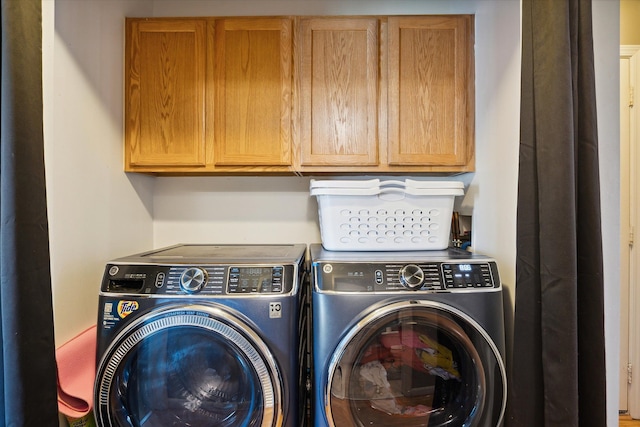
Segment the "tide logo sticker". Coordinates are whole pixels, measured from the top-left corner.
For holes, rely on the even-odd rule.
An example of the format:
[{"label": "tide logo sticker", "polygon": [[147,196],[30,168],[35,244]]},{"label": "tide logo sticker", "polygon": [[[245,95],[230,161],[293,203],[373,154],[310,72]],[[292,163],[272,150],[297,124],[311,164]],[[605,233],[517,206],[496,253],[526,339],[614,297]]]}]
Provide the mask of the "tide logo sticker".
[{"label": "tide logo sticker", "polygon": [[119,301],[118,304],[117,308],[117,312],[120,318],[124,318],[135,311],[139,309],[139,303],[136,301]]}]

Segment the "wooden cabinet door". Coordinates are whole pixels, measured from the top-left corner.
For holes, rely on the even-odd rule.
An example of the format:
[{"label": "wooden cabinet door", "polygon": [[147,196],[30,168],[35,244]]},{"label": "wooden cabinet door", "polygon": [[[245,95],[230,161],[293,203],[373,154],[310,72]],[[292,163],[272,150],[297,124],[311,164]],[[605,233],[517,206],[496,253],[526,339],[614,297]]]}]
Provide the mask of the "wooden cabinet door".
[{"label": "wooden cabinet door", "polygon": [[212,104],[215,153],[213,161],[215,166],[291,165],[292,43],[292,20],[288,18],[252,18],[215,19],[215,48],[214,63],[208,68],[214,72],[215,89]]},{"label": "wooden cabinet door", "polygon": [[379,44],[379,20],[375,17],[361,17],[329,18],[319,17],[315,18],[301,18],[298,38],[301,50],[296,55],[300,61],[298,81],[300,86],[299,113],[300,124],[299,143],[300,166],[338,166],[374,166],[378,164],[378,103],[379,80],[378,72]]},{"label": "wooden cabinet door", "polygon": [[388,17],[388,160],[390,165],[430,165],[467,166],[472,162],[474,145],[473,23],[471,15]]},{"label": "wooden cabinet door", "polygon": [[179,167],[204,167],[206,161],[204,112],[205,108],[206,25],[204,20],[177,20],[129,19],[127,23],[125,98],[125,170],[161,171]]}]

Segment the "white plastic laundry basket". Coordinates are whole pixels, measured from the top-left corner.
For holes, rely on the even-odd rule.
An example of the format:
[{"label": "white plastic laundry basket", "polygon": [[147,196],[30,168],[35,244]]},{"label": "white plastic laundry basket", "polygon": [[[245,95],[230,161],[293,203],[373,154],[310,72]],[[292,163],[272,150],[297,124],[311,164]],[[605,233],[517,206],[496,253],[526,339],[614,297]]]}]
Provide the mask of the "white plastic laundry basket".
[{"label": "white plastic laundry basket", "polygon": [[455,196],[464,195],[464,186],[462,182],[450,181],[386,180],[371,179],[369,180],[311,180],[310,193],[317,198],[322,243],[325,249],[337,251],[391,251],[414,250],[435,250],[444,249],[449,245],[451,221]]}]

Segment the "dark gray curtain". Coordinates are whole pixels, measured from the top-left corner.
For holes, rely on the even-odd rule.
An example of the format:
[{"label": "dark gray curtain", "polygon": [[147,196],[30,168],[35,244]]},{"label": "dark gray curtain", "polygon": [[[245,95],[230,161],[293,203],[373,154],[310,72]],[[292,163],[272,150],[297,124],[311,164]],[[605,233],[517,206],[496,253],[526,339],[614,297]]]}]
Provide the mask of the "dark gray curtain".
[{"label": "dark gray curtain", "polygon": [[0,142],[0,333],[2,340],[0,347],[0,425],[11,427],[44,427],[58,426],[54,337],[44,170],[41,29],[41,0],[1,0],[1,18],[2,31],[0,107],[1,119]]},{"label": "dark gray curtain", "polygon": [[511,365],[507,424],[514,427],[569,426],[606,427],[605,367],[603,281],[599,176],[591,0],[522,0],[523,23],[521,121],[517,231],[516,293],[513,359]]}]

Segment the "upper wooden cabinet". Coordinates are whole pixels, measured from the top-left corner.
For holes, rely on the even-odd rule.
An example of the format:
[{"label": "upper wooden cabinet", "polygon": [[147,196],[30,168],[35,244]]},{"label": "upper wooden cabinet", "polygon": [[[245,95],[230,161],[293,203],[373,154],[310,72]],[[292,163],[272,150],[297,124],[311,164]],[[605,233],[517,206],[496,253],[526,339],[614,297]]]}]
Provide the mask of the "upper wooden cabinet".
[{"label": "upper wooden cabinet", "polygon": [[300,89],[299,113],[300,121],[296,168],[302,172],[460,172],[474,170],[474,102],[473,17],[469,15],[444,15],[440,16],[424,16],[301,18],[297,34],[299,49],[299,70],[296,74]]},{"label": "upper wooden cabinet", "polygon": [[259,172],[291,172],[292,26],[292,18],[211,18],[181,19],[177,18],[127,19],[125,110],[125,171],[162,173]]},{"label": "upper wooden cabinet", "polygon": [[185,174],[194,173],[383,173],[462,172],[474,170],[474,32],[472,15],[429,16],[255,17],[127,19],[126,49],[125,170],[130,171]]}]

